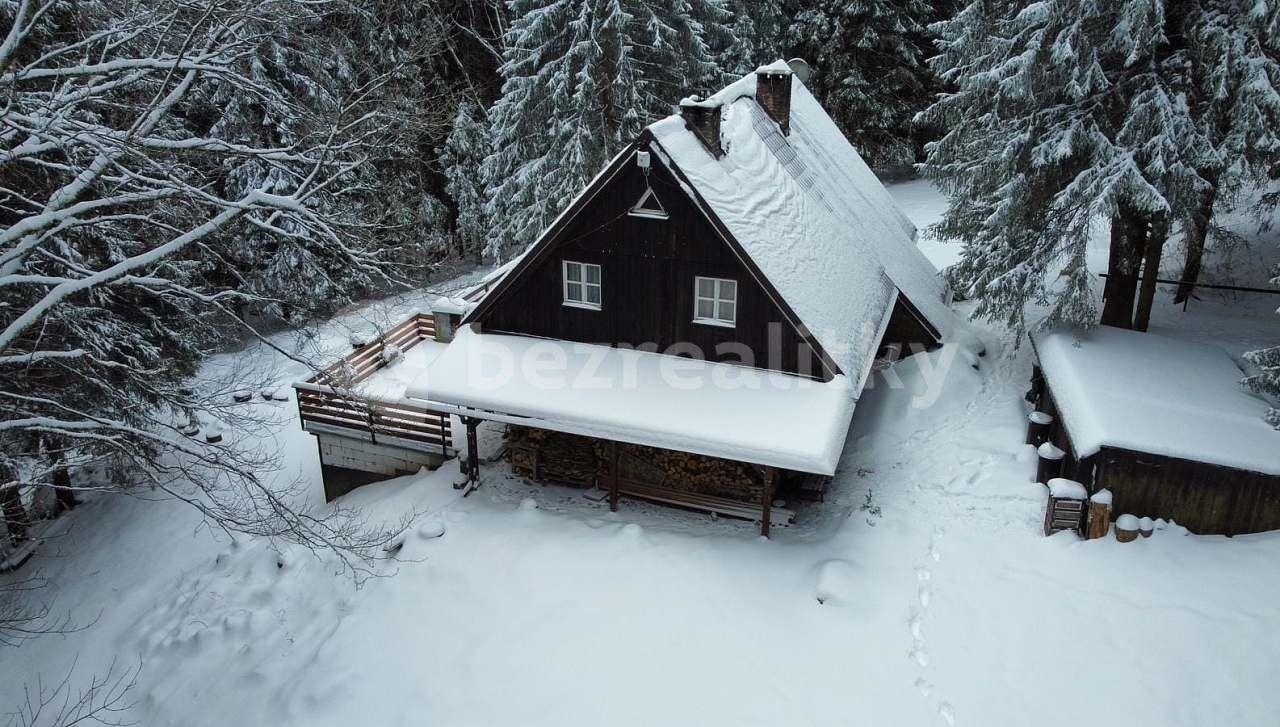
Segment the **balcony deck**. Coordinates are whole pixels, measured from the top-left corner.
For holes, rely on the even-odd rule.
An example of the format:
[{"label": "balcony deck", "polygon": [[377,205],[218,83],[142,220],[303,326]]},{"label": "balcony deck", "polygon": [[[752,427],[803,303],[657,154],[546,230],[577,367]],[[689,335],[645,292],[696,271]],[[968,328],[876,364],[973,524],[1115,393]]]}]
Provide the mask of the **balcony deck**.
[{"label": "balcony deck", "polygon": [[[435,331],[434,320],[430,315],[417,313],[365,346],[359,348],[310,378],[294,384],[302,428],[310,432],[336,435],[390,446],[451,456],[455,453],[450,415],[409,401],[403,397],[405,388],[446,346],[434,340]],[[389,362],[385,354],[392,346],[402,351],[402,357]]]}]

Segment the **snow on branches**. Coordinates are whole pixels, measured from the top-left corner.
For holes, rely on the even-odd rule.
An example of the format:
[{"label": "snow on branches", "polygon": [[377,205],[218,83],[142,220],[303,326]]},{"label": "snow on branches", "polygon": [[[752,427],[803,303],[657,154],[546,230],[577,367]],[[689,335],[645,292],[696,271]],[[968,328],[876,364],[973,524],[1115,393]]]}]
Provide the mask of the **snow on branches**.
[{"label": "snow on branches", "polygon": [[[1242,383],[1254,392],[1270,397],[1275,401],[1280,401],[1280,345],[1245,353],[1244,359],[1257,369],[1244,378]],[[1266,413],[1265,420],[1277,429],[1280,429],[1280,407],[1273,407]],[[1280,285],[1280,265],[1272,272],[1276,275],[1271,279],[1272,284]],[[1280,308],[1275,312],[1280,315]]]},{"label": "snow on branches", "polygon": [[[262,473],[270,470],[270,453],[199,442],[180,434],[189,417],[219,410],[222,391],[203,390],[186,382],[198,363],[247,310],[314,295],[332,302],[362,286],[385,279],[378,256],[366,245],[368,230],[350,206],[341,204],[378,141],[380,121],[359,92],[334,97],[321,118],[264,81],[253,58],[277,26],[311,14],[316,4],[286,0],[202,0],[190,3],[69,3],[58,0],[15,0],[0,5],[7,30],[0,44],[0,83],[6,90],[0,119],[0,432],[1,491],[41,482],[88,458],[109,457],[128,465],[132,477],[194,504],[224,528],[357,551],[373,547],[355,526],[310,515],[264,484]],[[292,126],[290,137],[265,143],[225,135],[206,102],[213,87],[228,95],[270,101],[276,113],[309,120]],[[248,282],[259,271],[236,262],[244,240],[289,261],[311,285],[300,290]],[[235,171],[251,166],[261,171],[248,185]]]},{"label": "snow on branches", "polygon": [[[1134,287],[1144,254],[1158,266],[1160,249],[1172,226],[1206,229],[1216,196],[1266,172],[1280,157],[1280,105],[1275,90],[1280,77],[1275,30],[1276,3],[1223,0],[1194,4],[1141,0],[1097,3],[1080,0],[1048,0],[1031,4],[978,1],[969,4],[953,19],[935,24],[939,53],[930,64],[951,90],[920,116],[947,132],[930,146],[922,170],[953,197],[938,233],[967,243],[961,263],[950,272],[954,282],[980,300],[976,313],[1021,328],[1027,302],[1050,305],[1049,322],[1096,323],[1096,299],[1084,259],[1097,219],[1112,218],[1114,282],[1128,294],[1108,297],[1108,311],[1119,301],[1117,325],[1143,326],[1143,300],[1133,313]],[[1143,290],[1148,313],[1154,286]]]},{"label": "snow on branches", "polygon": [[925,27],[934,11],[931,3],[920,0],[823,0],[809,4],[797,14],[789,32],[792,48],[815,66],[810,86],[849,139],[873,168],[908,167],[917,159],[911,118],[930,100],[936,84],[924,59],[932,53]]},{"label": "snow on branches", "polygon": [[505,42],[502,95],[491,110],[493,151],[482,166],[488,189],[488,214],[492,222],[485,255],[503,260],[523,249],[619,149],[650,122],[669,113],[676,99],[690,90],[717,88],[724,77],[717,63],[717,51],[733,43],[724,0],[693,0],[672,4],[639,2],[635,0],[591,0],[584,2],[514,0],[509,5],[512,22]]}]

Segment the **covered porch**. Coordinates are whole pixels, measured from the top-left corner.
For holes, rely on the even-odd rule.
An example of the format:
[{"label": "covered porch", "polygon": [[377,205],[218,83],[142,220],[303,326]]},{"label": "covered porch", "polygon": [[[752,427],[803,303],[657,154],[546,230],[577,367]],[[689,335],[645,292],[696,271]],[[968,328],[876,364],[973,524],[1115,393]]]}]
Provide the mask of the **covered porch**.
[{"label": "covered porch", "polygon": [[[431,409],[458,415],[466,425],[469,453],[475,453],[476,426],[482,420],[506,423],[513,432],[547,432],[568,440],[583,453],[574,484],[597,487],[606,492],[613,510],[625,496],[760,521],[762,534],[792,514],[773,505],[781,479],[829,478],[840,460],[856,396],[844,375],[826,382],[748,367],[614,347],[475,331],[467,326],[405,391],[405,398]],[[513,467],[538,479],[537,448],[512,444]],[[651,476],[682,469],[701,476]],[[469,477],[476,478],[476,469],[468,467]]]}]

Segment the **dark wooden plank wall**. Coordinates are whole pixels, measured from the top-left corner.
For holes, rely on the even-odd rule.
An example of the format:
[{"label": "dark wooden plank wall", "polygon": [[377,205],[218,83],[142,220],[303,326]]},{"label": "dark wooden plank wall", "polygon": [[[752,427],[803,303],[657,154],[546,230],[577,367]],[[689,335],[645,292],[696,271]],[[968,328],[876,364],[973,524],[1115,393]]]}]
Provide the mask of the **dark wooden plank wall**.
[{"label": "dark wooden plank wall", "polygon": [[1233,535],[1280,529],[1280,477],[1188,460],[1108,447],[1104,447],[1098,457],[1097,486],[1109,488],[1114,496],[1113,512],[1171,519],[1195,533]]},{"label": "dark wooden plank wall", "polygon": [[938,340],[935,334],[916,316],[905,302],[903,296],[899,293],[880,345],[901,344],[903,357],[919,351],[920,347],[931,349],[936,347]]},{"label": "dark wooden plank wall", "polygon": [[[800,337],[762,287],[754,279],[655,155],[650,176],[653,189],[668,213],[667,221],[627,215],[646,189],[644,173],[632,162],[627,164],[600,194],[571,221],[553,247],[479,320],[484,330],[524,334],[597,344],[656,344],[661,351],[676,343],[692,343],[710,360],[738,362],[737,354],[716,354],[717,343],[742,343],[752,352],[755,366],[793,373],[819,375],[822,371],[818,356]],[[737,327],[725,328],[693,323],[695,276],[723,277],[738,281]],[[562,259],[602,265],[602,311],[585,310],[562,305]],[[773,362],[769,362],[770,334],[779,342]]]}]

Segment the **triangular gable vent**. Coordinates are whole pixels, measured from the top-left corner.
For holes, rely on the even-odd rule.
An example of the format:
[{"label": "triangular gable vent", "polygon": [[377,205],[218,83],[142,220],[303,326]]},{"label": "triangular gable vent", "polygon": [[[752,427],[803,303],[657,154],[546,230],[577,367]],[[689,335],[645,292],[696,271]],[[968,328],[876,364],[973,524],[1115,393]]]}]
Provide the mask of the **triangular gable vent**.
[{"label": "triangular gable vent", "polygon": [[630,210],[629,214],[633,216],[644,217],[658,219],[668,219],[669,215],[664,208],[651,188],[648,188],[634,207]]}]

